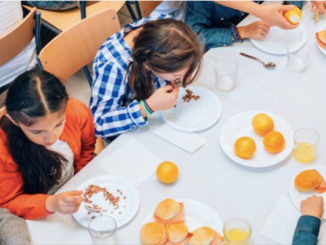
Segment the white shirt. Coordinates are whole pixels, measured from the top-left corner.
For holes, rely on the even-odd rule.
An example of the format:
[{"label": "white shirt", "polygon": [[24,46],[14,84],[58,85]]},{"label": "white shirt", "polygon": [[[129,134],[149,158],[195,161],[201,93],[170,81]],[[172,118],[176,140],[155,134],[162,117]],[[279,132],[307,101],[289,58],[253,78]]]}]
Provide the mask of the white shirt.
[{"label": "white shirt", "polygon": [[178,20],[184,20],[185,14],[185,4],[187,4],[183,1],[173,1],[165,0],[156,7],[151,14],[152,15],[161,15],[161,14],[173,16],[171,17]]},{"label": "white shirt", "polygon": [[[36,65],[35,52],[35,43],[34,38],[18,55],[0,67],[0,87],[8,84],[23,72],[32,68]],[[18,25],[23,19],[23,13],[20,1],[0,1],[0,37],[4,35],[10,31]]]},{"label": "white shirt", "polygon": [[51,188],[48,192],[48,194],[53,194],[74,175],[74,164],[73,166],[74,161],[74,157],[73,153],[71,149],[67,143],[58,139],[54,144],[48,147],[48,149],[56,152],[60,154],[67,159],[67,163],[62,167],[62,172],[61,176],[58,181],[58,183]]}]

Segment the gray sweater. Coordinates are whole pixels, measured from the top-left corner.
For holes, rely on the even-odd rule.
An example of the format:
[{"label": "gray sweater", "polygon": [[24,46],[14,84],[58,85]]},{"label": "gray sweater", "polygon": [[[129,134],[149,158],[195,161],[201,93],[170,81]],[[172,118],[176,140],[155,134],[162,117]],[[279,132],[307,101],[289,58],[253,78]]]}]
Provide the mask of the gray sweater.
[{"label": "gray sweater", "polygon": [[15,215],[11,214],[7,209],[1,208],[0,209],[0,244],[3,245],[26,245],[31,244],[31,240],[28,228],[26,223],[24,219]]}]

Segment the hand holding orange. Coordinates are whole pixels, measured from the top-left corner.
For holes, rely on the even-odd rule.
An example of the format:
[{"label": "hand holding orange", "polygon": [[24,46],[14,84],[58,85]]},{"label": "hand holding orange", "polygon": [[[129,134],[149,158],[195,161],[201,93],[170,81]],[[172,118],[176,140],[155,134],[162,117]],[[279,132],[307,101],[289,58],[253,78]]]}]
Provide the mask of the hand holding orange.
[{"label": "hand holding orange", "polygon": [[177,180],[179,171],[177,166],[173,163],[168,161],[163,161],[165,162],[160,163],[156,170],[156,174],[158,178],[161,182],[165,184],[169,184],[174,182]]},{"label": "hand holding orange", "polygon": [[301,20],[302,16],[302,12],[298,7],[294,7],[293,9],[287,11],[283,14],[286,20],[292,24],[299,24]]}]

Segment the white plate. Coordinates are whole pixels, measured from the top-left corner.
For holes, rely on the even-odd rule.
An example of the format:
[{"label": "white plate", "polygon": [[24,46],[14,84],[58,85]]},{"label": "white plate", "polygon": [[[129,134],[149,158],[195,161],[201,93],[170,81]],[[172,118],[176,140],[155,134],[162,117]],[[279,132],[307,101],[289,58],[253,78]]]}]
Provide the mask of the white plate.
[{"label": "white plate", "polygon": [[[258,168],[267,167],[278,164],[287,158],[292,151],[293,147],[293,135],[292,130],[287,122],[282,119],[278,116],[270,112],[260,111],[248,111],[236,115],[229,119],[222,127],[220,132],[219,139],[220,145],[225,154],[233,161],[245,166],[249,167]],[[259,113],[264,113],[272,117],[274,124],[274,130],[278,131],[282,133],[284,137],[286,142],[285,147],[280,153],[276,154],[271,154],[266,151],[263,144],[263,138],[255,133],[252,126],[252,120],[254,116]],[[256,151],[252,159],[243,159],[237,156],[234,152],[234,144],[236,140],[243,136],[247,136],[253,138],[256,144]]]},{"label": "white plate", "polygon": [[180,88],[177,105],[174,109],[169,110],[162,113],[163,118],[166,123],[170,126],[178,130],[182,131],[191,132],[204,130],[210,127],[216,123],[221,116],[222,108],[221,104],[218,98],[214,93],[207,89],[203,87],[195,86],[188,86],[187,89],[190,89],[194,95],[199,95],[201,98],[195,101],[194,99],[189,102],[185,102],[181,99],[186,93],[184,88]]},{"label": "white plate", "polygon": [[269,33],[264,40],[255,40],[251,39],[251,43],[259,49],[267,53],[277,55],[287,55],[287,43],[290,43],[289,50],[291,52],[295,52],[303,47],[307,40],[307,34],[305,29],[301,25],[296,28],[291,30],[284,30],[278,27],[274,27],[270,28],[270,32]]},{"label": "white plate", "polygon": [[[326,55],[326,50],[321,47],[318,43],[316,38],[315,36],[315,40],[316,44],[321,52],[325,55]],[[319,30],[319,31],[324,30],[326,29],[326,26],[324,26],[324,27]]]},{"label": "white plate", "polygon": [[[219,234],[223,235],[223,222],[214,210],[207,205],[199,201],[190,199],[175,199],[175,200],[184,204],[185,219],[185,223],[187,226],[190,232],[199,227],[204,226],[208,226],[213,229],[219,232]],[[154,207],[148,214],[145,218],[143,224],[154,221],[153,217],[154,213],[156,207]]]},{"label": "white plate", "polygon": [[[316,170],[321,174],[324,179],[326,179],[326,166],[314,165],[310,167],[308,167],[296,173],[292,179],[289,186],[289,195],[292,202],[300,211],[300,205],[301,201],[313,195],[322,196],[325,201],[326,199],[326,192],[324,192],[323,194],[319,194],[318,192],[311,191],[313,192],[301,192],[296,189],[295,184],[295,177],[301,172],[305,170],[311,169],[315,169]],[[326,219],[326,212],[324,212],[323,217],[323,219]],[[324,200],[324,210],[326,210],[326,203]]]},{"label": "white plate", "polygon": [[[85,182],[78,187],[77,190],[85,190],[88,186],[92,184],[104,187],[111,193],[115,196],[120,196],[119,205],[119,209],[114,209],[113,205],[111,205],[109,201],[105,200],[101,192],[94,195],[90,198],[93,202],[106,210],[103,214],[113,217],[117,222],[118,228],[125,225],[134,218],[138,211],[140,204],[140,200],[138,191],[134,185],[130,182],[126,180],[107,175],[90,179]],[[86,228],[87,228],[93,214],[89,214],[85,207],[86,202],[82,202],[81,206],[77,212],[72,214],[73,218],[81,225]],[[120,190],[123,194],[122,195],[116,190]],[[126,199],[123,198],[125,195]]]}]

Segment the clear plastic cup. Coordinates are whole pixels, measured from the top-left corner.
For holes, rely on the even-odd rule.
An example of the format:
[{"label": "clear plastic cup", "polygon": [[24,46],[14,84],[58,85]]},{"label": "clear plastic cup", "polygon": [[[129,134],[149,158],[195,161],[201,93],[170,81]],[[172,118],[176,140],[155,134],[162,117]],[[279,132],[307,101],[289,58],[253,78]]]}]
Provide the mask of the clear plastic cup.
[{"label": "clear plastic cup", "polygon": [[316,153],[317,147],[319,143],[320,137],[317,131],[311,128],[299,128],[301,129],[297,129],[294,133],[294,145],[293,156],[298,162],[303,163],[311,163],[315,161],[316,157]]},{"label": "clear plastic cup", "polygon": [[234,61],[230,59],[222,59],[224,60],[215,61],[214,66],[214,71],[216,79],[215,85],[215,89],[219,91],[223,91],[224,92],[233,90],[236,87],[238,79],[237,81],[238,64]]},{"label": "clear plastic cup", "polygon": [[88,226],[88,231],[94,244],[118,245],[117,234],[117,223],[115,219],[109,216],[105,215],[102,216],[95,216],[90,222]]},{"label": "clear plastic cup", "polygon": [[240,219],[231,219],[224,224],[223,231],[224,236],[225,240],[224,244],[227,245],[249,245],[250,243],[250,236],[251,238],[252,229],[250,225],[247,221]]}]

